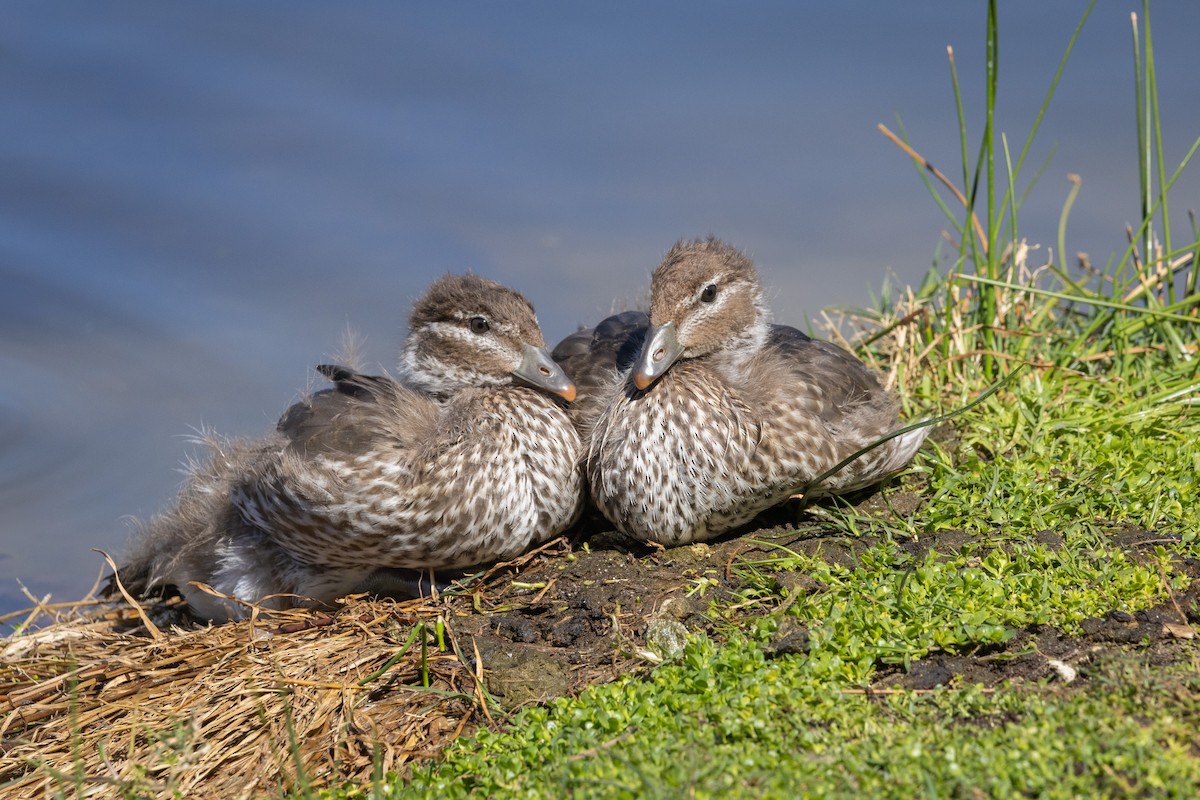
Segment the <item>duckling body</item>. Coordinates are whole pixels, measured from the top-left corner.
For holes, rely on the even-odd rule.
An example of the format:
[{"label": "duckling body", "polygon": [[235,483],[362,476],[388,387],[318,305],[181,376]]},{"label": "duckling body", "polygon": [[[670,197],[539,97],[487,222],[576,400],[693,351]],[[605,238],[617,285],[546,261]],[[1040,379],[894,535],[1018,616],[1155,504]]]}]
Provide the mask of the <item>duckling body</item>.
[{"label": "duckling body", "polygon": [[[514,556],[570,524],[580,504],[580,477],[573,463],[582,447],[561,406],[544,392],[522,386],[463,389],[441,404],[402,385],[342,371],[338,386],[355,388],[355,395],[342,389],[320,393],[288,410],[278,426],[287,444],[258,463],[236,482],[232,500],[247,520],[268,533],[273,541],[307,562],[342,567],[373,565],[384,567],[439,568],[464,567]],[[356,393],[368,386],[369,401]]]},{"label": "duckling body", "polygon": [[[582,332],[556,349],[569,373],[579,376],[581,386],[600,386],[600,398],[581,396],[580,407],[597,409],[581,426],[589,439],[587,469],[592,501],[616,527],[635,538],[670,546],[709,539],[742,524],[793,495],[840,494],[868,486],[905,466],[925,438],[923,430],[892,439],[814,486],[812,481],[855,451],[899,427],[897,405],[866,366],[841,348],[812,338],[791,327],[771,324],[754,267],[746,257],[721,241],[710,239],[676,244],[653,275],[650,313],[643,328],[628,314],[624,327],[629,337],[643,336],[644,344],[624,372],[612,346],[612,336],[596,344],[593,358],[584,355]],[[582,377],[590,368],[607,377]]]},{"label": "duckling body", "polygon": [[[120,577],[140,594],[168,584],[180,588],[195,615],[220,621],[245,615],[244,601],[276,608],[311,602],[323,604],[361,588],[383,589],[378,578],[390,568],[453,569],[512,557],[570,527],[582,509],[581,442],[562,405],[576,390],[546,352],[532,307],[517,292],[470,274],[441,278],[414,307],[399,380],[365,375],[340,367],[319,367],[336,385],[307,397],[287,410],[273,433],[255,442],[212,440],[210,460],[193,469],[174,507],[143,527]],[[238,600],[225,600],[190,585],[195,580]]]}]

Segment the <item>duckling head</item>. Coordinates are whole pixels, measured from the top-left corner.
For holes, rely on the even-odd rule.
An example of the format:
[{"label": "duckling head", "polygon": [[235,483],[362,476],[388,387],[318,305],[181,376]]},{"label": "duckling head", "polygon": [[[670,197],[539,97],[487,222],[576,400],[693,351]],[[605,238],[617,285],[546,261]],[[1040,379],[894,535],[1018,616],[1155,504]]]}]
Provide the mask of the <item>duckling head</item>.
[{"label": "duckling head", "polygon": [[521,294],[498,283],[472,274],[445,276],[436,281],[414,305],[409,322],[409,333],[402,351],[400,367],[407,385],[445,398],[465,388],[527,385],[571,402],[576,394],[576,387],[548,353],[533,307]]},{"label": "duckling head", "polygon": [[670,250],[652,276],[651,287],[650,327],[642,351],[631,371],[632,380],[639,390],[645,390],[663,375],[679,360],[726,353],[737,362],[755,353],[766,340],[770,322],[757,272],[750,259],[733,247],[713,237],[679,242]]}]

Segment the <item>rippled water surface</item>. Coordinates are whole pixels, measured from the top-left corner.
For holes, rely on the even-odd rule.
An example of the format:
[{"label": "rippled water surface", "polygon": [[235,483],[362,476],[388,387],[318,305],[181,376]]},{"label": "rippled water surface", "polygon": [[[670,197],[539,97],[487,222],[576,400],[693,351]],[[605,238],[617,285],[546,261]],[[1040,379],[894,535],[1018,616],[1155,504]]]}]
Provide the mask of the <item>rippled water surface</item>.
[{"label": "rippled water surface", "polygon": [[[549,341],[641,295],[661,254],[679,237],[716,233],[749,250],[759,262],[780,320],[800,323],[829,304],[866,304],[888,271],[911,283],[928,269],[943,222],[905,158],[874,129],[899,113],[916,145],[948,174],[957,175],[957,138],[944,47],[953,43],[970,102],[972,143],[978,139],[984,4],[948,0],[915,4],[866,1],[837,4],[604,3],[309,4],[9,3],[0,30],[0,569],[0,614],[29,605],[23,591],[69,601],[83,595],[103,567],[95,548],[119,553],[132,516],[147,516],[167,504],[177,488],[190,433],[204,424],[231,435],[261,433],[312,379],[310,367],[336,353],[348,326],[366,337],[366,360],[391,367],[410,300],[443,271],[471,269],[522,289],[533,299]],[[1052,243],[1068,172],[1084,176],[1068,244],[1103,264],[1137,214],[1128,12],[1141,3],[1104,2],[1085,30],[1029,163],[1055,155],[1025,210],[1025,232],[1033,242]],[[1001,3],[1001,126],[1021,142],[1084,3]],[[1166,147],[1180,157],[1200,130],[1194,59],[1200,3],[1177,0],[1154,5]],[[1178,184],[1176,208],[1197,206],[1197,182],[1192,174]]]}]

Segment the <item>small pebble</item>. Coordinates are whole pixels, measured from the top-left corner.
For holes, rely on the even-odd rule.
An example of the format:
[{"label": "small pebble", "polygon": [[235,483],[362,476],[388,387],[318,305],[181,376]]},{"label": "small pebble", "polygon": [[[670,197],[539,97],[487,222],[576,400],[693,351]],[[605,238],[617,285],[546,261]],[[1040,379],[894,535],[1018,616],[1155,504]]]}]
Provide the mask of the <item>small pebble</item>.
[{"label": "small pebble", "polygon": [[1057,659],[1048,659],[1048,663],[1060,677],[1064,683],[1070,683],[1074,681],[1078,674],[1076,669],[1062,661]]}]

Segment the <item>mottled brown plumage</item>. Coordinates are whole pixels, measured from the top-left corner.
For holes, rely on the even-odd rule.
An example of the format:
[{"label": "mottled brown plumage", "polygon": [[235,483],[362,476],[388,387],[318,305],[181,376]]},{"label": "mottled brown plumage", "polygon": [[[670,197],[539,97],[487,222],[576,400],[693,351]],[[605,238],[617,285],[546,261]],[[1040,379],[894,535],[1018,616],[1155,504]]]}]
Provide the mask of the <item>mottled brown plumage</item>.
[{"label": "mottled brown plumage", "polygon": [[310,600],[324,604],[354,590],[386,588],[388,568],[450,569],[510,558],[566,529],[578,516],[582,507],[581,443],[561,403],[574,397],[576,388],[546,352],[532,307],[517,293],[491,281],[469,275],[443,277],[415,304],[401,361],[401,379],[362,375],[343,367],[320,367],[336,387],[309,395],[284,413],[274,434],[255,442],[211,440],[212,458],[193,469],[173,509],[153,519],[140,534],[120,578],[141,593],[169,584],[180,588],[196,616],[219,620],[243,615],[243,607],[188,586],[196,580],[234,597],[276,608]]},{"label": "mottled brown plumage", "polygon": [[[588,441],[587,473],[592,499],[605,516],[622,531],[641,540],[669,545],[709,539],[741,524],[795,494],[839,494],[865,487],[906,466],[924,438],[924,429],[898,437],[854,461],[815,487],[812,481],[851,453],[899,427],[896,404],[868,368],[846,351],[789,327],[771,324],[756,270],[750,260],[730,246],[712,238],[675,244],[652,277],[650,317],[630,313],[603,321],[590,341],[583,331],[561,342],[554,352],[581,387],[579,424]],[[644,341],[634,356],[622,339]]]}]

